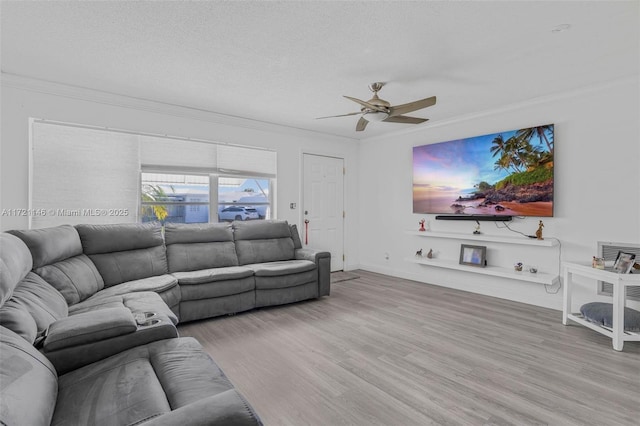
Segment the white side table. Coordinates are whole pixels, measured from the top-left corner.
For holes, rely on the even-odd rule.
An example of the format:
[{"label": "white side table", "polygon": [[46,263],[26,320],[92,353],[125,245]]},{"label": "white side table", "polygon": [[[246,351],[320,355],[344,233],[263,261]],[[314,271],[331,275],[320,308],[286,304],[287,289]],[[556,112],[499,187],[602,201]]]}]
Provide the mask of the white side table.
[{"label": "white side table", "polygon": [[[563,300],[563,316],[562,321],[564,325],[568,325],[569,320],[573,321],[611,338],[613,342],[613,348],[617,351],[621,351],[625,341],[640,341],[640,333],[624,331],[624,309],[626,302],[626,288],[630,286],[640,286],[640,274],[622,274],[593,268],[589,265],[567,262],[562,263],[564,283]],[[609,329],[587,321],[581,314],[572,313],[572,301],[573,279],[574,275],[607,282],[613,284],[613,307],[612,328]]]}]

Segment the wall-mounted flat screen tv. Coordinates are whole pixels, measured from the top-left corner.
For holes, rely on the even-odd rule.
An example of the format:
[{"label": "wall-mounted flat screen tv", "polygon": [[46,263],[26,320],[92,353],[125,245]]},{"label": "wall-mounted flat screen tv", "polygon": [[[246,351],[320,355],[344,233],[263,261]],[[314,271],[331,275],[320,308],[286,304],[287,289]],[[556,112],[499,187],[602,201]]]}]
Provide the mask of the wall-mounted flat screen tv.
[{"label": "wall-mounted flat screen tv", "polygon": [[413,212],[425,214],[464,214],[553,217],[554,189],[554,124],[538,126],[413,147]]}]

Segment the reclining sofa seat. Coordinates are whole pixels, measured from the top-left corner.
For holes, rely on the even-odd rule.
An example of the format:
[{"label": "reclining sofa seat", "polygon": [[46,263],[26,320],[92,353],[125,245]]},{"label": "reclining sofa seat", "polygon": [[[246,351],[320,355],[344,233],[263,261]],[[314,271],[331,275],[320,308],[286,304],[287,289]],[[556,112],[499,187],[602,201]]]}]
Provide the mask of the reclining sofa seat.
[{"label": "reclining sofa seat", "polygon": [[0,326],[0,375],[3,379],[0,391],[0,424],[33,426],[79,424],[99,426],[146,425],[223,425],[227,426],[262,425],[261,421],[246,400],[234,388],[224,374],[194,338],[167,339],[136,347],[59,376],[51,363],[27,341],[7,328]]},{"label": "reclining sofa seat", "polygon": [[[296,249],[291,228],[286,221],[272,221],[257,221],[233,222],[235,247],[238,258],[239,264],[253,270],[255,278],[255,307],[269,306],[290,303],[313,298],[317,298],[328,293],[320,290],[319,275],[319,269],[315,259],[316,251],[311,259],[302,249]],[[319,255],[330,259],[330,253],[316,253]]]},{"label": "reclining sofa seat", "polygon": [[181,293],[180,314],[180,321],[189,321],[245,311],[255,307],[255,284],[254,273],[251,268],[239,266],[231,225],[223,223],[214,223],[210,224],[165,224],[165,238],[169,271],[178,281]]},{"label": "reclining sofa seat", "polygon": [[[177,318],[156,293],[148,292],[100,297],[92,293],[102,288],[102,281],[91,261],[83,255],[78,235],[71,225],[52,228],[0,234],[0,323],[43,351],[59,372],[64,372],[106,357],[137,345],[177,336],[176,324]],[[134,316],[154,311],[154,321],[143,325],[138,325]]]},{"label": "reclining sofa seat", "polygon": [[152,291],[158,293],[171,310],[179,317],[180,292],[177,279],[168,273],[166,251],[160,223],[149,223],[139,224],[130,224],[102,225],[75,225],[80,238],[83,252],[94,263],[97,270],[104,281],[104,289],[99,293],[101,297],[113,295],[119,295],[142,291]]}]

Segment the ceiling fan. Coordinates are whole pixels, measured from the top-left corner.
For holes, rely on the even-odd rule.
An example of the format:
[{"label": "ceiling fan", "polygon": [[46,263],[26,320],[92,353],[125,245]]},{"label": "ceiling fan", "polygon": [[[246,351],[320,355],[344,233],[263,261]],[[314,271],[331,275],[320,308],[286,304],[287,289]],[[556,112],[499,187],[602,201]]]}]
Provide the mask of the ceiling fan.
[{"label": "ceiling fan", "polygon": [[317,119],[321,119],[357,115],[361,115],[356,126],[356,131],[364,131],[369,121],[377,121],[411,124],[419,124],[429,120],[423,118],[413,117],[402,115],[404,114],[435,105],[436,101],[436,97],[434,96],[420,100],[400,105],[391,106],[390,103],[378,97],[378,91],[383,87],[385,83],[381,82],[370,83],[369,88],[374,94],[370,100],[366,101],[344,95],[344,97],[361,105],[362,107],[360,112],[356,112],[334,116],[320,117]]}]

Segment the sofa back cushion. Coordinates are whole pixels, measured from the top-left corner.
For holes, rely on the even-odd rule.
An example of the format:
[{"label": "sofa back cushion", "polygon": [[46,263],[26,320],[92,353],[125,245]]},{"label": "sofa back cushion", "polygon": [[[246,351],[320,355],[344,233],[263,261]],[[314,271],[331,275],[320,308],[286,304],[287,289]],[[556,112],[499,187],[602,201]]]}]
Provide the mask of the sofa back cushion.
[{"label": "sofa back cushion", "polygon": [[278,261],[290,260],[295,258],[295,253],[294,242],[291,235],[290,227],[286,221],[263,220],[261,221],[255,221],[233,222],[234,232],[234,237],[238,259],[240,265]]},{"label": "sofa back cushion", "polygon": [[238,266],[238,259],[236,254],[232,228],[229,224],[218,223],[210,224],[166,224],[165,229],[165,239],[169,272],[182,272],[232,266]]},{"label": "sofa back cushion", "polygon": [[84,254],[79,234],[73,226],[66,225],[56,227],[30,230],[8,231],[21,239],[28,246],[34,260],[33,264],[34,272],[42,277],[62,294],[68,304],[72,305],[86,299],[104,288],[104,281],[92,261]]},{"label": "sofa back cushion", "polygon": [[91,259],[85,255],[83,254],[36,269],[33,271],[36,273],[60,292],[70,306],[85,300],[98,292],[104,288],[104,281]]},{"label": "sofa back cushion", "polygon": [[45,356],[10,330],[0,326],[0,376],[2,380],[2,386],[0,386],[0,423],[8,425],[50,425],[56,404],[58,389],[57,375],[55,369]]},{"label": "sofa back cushion", "polygon": [[0,236],[0,306],[10,299],[16,287],[32,268],[33,264],[31,253],[28,248],[20,239],[13,235],[3,232]]},{"label": "sofa back cushion", "polygon": [[61,294],[39,276],[30,271],[33,264],[31,251],[21,239],[9,233],[1,233],[0,238],[0,323],[32,344],[42,338],[51,323],[68,315],[68,306]]},{"label": "sofa back cushion", "polygon": [[12,230],[7,232],[20,238],[27,246],[31,252],[33,259],[33,268],[36,268],[54,263],[75,256],[82,254],[82,246],[77,231],[70,225],[62,225],[56,227],[26,230]]},{"label": "sofa back cushion", "polygon": [[160,225],[156,223],[145,223],[143,224],[88,225],[77,225],[76,228],[79,234],[84,253],[92,260],[104,281],[104,286],[108,287],[125,282],[168,273],[166,253]]},{"label": "sofa back cushion", "polygon": [[12,297],[0,307],[0,323],[25,339],[31,344],[38,344],[43,338],[50,324],[68,315],[68,306],[62,295],[38,275],[30,271],[18,284],[13,291]]}]

